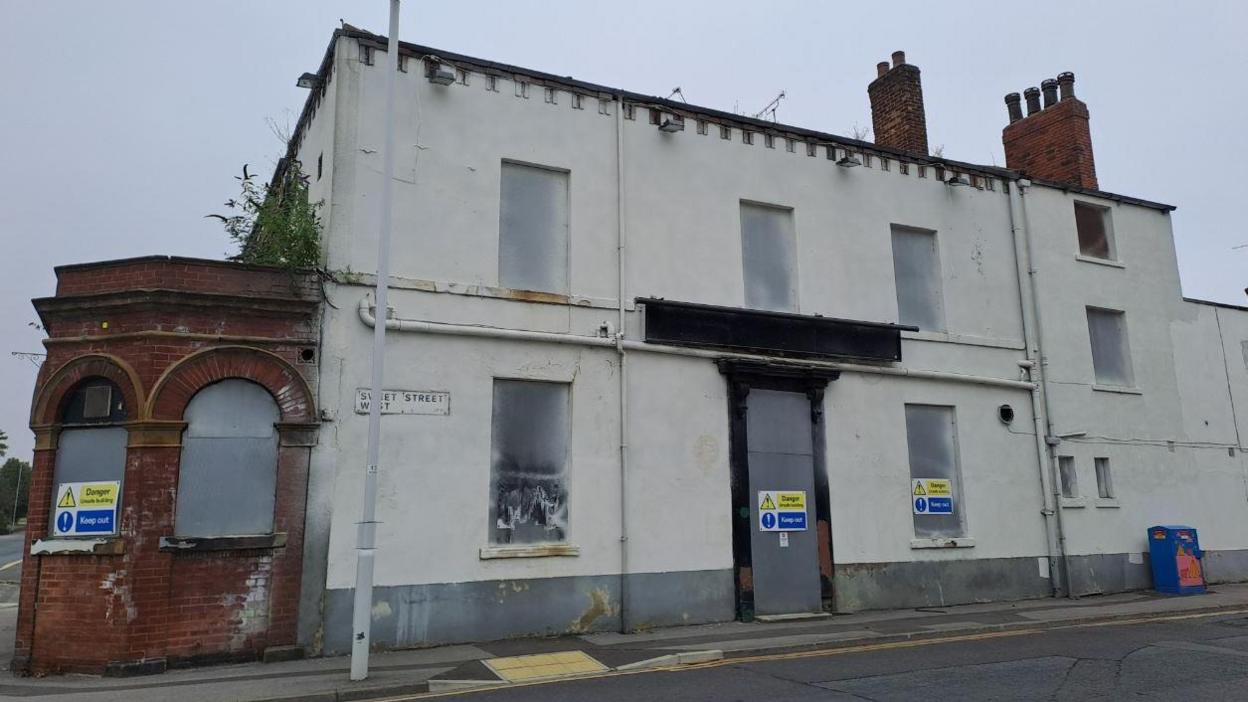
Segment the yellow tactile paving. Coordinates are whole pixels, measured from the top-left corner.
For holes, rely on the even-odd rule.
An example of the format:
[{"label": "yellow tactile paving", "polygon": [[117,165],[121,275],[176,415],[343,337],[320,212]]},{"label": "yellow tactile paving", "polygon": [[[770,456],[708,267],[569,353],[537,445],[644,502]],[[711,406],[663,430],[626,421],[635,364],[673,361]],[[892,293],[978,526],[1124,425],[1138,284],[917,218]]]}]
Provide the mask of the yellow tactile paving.
[{"label": "yellow tactile paving", "polygon": [[538,679],[603,672],[609,670],[606,666],[581,651],[567,651],[551,653],[497,658],[482,661],[499,677],[509,682],[529,681]]}]

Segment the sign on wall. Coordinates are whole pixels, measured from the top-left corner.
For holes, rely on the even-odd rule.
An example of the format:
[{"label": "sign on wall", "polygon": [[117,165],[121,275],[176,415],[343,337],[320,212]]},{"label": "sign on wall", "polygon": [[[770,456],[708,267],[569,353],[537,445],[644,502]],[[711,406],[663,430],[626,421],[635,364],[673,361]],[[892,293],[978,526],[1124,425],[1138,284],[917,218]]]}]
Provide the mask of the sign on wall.
[{"label": "sign on wall", "polygon": [[912,497],[914,514],[953,514],[953,501],[951,485],[951,479],[912,479]]},{"label": "sign on wall", "polygon": [[759,530],[764,531],[798,531],[807,530],[806,491],[758,491]]},{"label": "sign on wall", "polygon": [[[450,415],[450,393],[439,391],[386,390],[382,392],[381,414],[419,415]],[[366,388],[357,388],[355,410],[356,414],[368,414],[370,410],[371,390]]]},{"label": "sign on wall", "polygon": [[53,515],[53,536],[112,535],[117,533],[117,516],[120,494],[120,481],[104,481],[100,482],[82,482],[60,483],[54,496]]}]

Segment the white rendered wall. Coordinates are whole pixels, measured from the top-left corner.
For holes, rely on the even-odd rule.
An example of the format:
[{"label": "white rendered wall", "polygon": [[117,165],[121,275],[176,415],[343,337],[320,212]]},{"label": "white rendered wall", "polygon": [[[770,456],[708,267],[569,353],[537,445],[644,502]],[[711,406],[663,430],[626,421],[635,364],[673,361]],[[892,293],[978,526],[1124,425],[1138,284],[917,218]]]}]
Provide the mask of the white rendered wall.
[{"label": "white rendered wall", "polygon": [[[735,306],[743,304],[739,213],[742,200],[794,208],[799,312],[888,323],[897,319],[890,237],[892,223],[937,231],[948,333],[905,333],[903,367],[1019,380],[1023,329],[1007,200],[1002,189],[953,188],[893,164],[844,169],[799,143],[795,151],[742,142],[739,129],[722,141],[715,123],[701,136],[693,119],[679,135],[661,134],[640,107],[635,121],[624,121],[628,299],[645,296]],[[450,391],[451,415],[384,417],[377,583],[385,585],[605,574],[619,570],[618,356],[611,350],[392,332],[388,337],[387,388]],[[604,116],[592,95],[576,111],[564,91],[549,105],[539,84],[520,99],[511,80],[500,77],[493,93],[478,72],[465,85],[433,86],[411,59],[400,76],[392,304],[400,318],[587,335],[616,316],[616,102]],[[1091,456],[1109,455],[1119,504],[1066,509],[1068,543],[1073,554],[1143,551],[1143,526],[1161,521],[1188,521],[1200,527],[1207,548],[1247,547],[1242,458],[1220,450],[1090,443],[1093,436],[1236,443],[1224,386],[1199,370],[1219,354],[1205,308],[1181,302],[1168,216],[1153,209],[1111,203],[1121,269],[1078,261],[1071,195],[1036,186],[1026,196],[1041,278],[1042,312],[1057,433],[1087,431],[1089,442],[1065,441],[1060,452],[1077,456],[1084,493],[1095,490]],[[847,373],[827,388],[825,421],[834,557],[837,563],[1043,556],[1045,549],[1037,459],[1027,391]],[[633,352],[630,357],[630,571],[726,569],[732,567],[726,382],[708,361]],[[491,382],[494,376],[573,381],[569,541],[582,549],[576,557],[481,560],[478,549],[487,545]],[[336,58],[332,199],[326,234],[329,268],[354,274],[375,270],[385,52],[365,67],[352,40],[342,39]],[[313,465],[334,470],[328,588],[351,587],[366,421],[352,411],[355,389],[368,385],[370,330],[355,313],[364,285],[329,285],[321,363],[321,405],[337,415],[323,430]],[[497,286],[500,165],[504,159],[570,170],[570,305],[524,302]],[[956,406],[967,532],[973,548],[913,549],[903,406],[909,401]],[[1139,395],[1093,391],[1084,305],[1126,310]],[[1018,416],[1008,428],[995,417],[1000,404],[1011,404]],[[1238,393],[1248,392],[1248,368],[1232,368]],[[1193,484],[1175,488],[1174,470],[1192,469]],[[629,339],[639,339],[640,320],[630,311]],[[1237,320],[1236,339],[1248,338],[1248,321]]]}]

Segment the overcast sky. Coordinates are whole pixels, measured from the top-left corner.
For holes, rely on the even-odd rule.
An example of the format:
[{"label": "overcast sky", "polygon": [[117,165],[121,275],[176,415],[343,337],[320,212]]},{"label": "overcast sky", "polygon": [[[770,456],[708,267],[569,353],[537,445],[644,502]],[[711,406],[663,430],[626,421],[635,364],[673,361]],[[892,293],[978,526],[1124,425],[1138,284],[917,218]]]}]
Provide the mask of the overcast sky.
[{"label": "overcast sky", "polygon": [[[1248,156],[1246,69],[1248,65],[1248,2],[1056,1],[1042,3],[958,2],[680,2],[575,0],[444,2],[406,1],[401,39],[664,97],[678,85],[692,104],[755,113],[784,89],[779,121],[845,135],[871,122],[866,90],[878,63],[900,48],[922,69],[930,143],[955,160],[1004,165],[999,132],[1007,119],[1002,97],[1069,69],[1077,75],[1076,93],[1089,104],[1099,182],[1105,190],[1178,205],[1173,221],[1185,295],[1233,303],[1245,303],[1247,239],[1237,210],[1243,203]],[[217,223],[205,217],[236,191],[233,177],[246,162],[268,174],[283,149],[267,123],[293,124],[306,93],[293,85],[299,73],[316,69],[339,19],[384,35],[388,0],[217,0],[213,2],[1,0],[0,61],[6,72],[0,105],[0,427],[9,433],[12,455],[29,458],[33,439],[26,425],[36,368],[9,351],[43,352],[30,298],[54,294],[53,265],[152,254],[221,258],[230,248]]]}]

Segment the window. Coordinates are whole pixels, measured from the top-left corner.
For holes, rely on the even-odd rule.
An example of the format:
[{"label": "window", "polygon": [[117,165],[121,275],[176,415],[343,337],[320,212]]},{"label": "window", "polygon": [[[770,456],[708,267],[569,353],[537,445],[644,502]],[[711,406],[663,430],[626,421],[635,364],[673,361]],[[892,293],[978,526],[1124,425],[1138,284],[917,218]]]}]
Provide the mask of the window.
[{"label": "window", "polygon": [[899,320],[901,324],[914,325],[925,331],[944,331],[945,326],[941,272],[935,232],[893,225],[891,235]]},{"label": "window", "polygon": [[548,87],[544,89],[544,98],[546,103],[553,104],[557,104],[557,97],[558,93],[556,89]]},{"label": "window", "polygon": [[505,162],[502,166],[500,216],[499,261],[499,285],[509,288],[560,293],[566,293],[568,285],[568,172]]},{"label": "window", "polygon": [[806,152],[808,157],[815,157],[817,154],[817,144],[808,142],[806,145]]},{"label": "window", "polygon": [[583,109],[583,96],[579,94],[575,93],[571,93],[570,96],[571,107],[578,110]]},{"label": "window", "polygon": [[570,429],[569,385],[561,383],[495,379],[493,389],[490,539],[492,544],[520,544],[566,542],[568,525],[567,448]]},{"label": "window", "polygon": [[515,83],[515,95],[528,100],[529,94],[529,85],[526,81],[516,80]]},{"label": "window", "polygon": [[1129,387],[1133,385],[1133,374],[1124,312],[1088,307],[1086,311],[1096,384]]},{"label": "window", "polygon": [[497,76],[493,75],[486,75],[485,78],[485,89],[489,91],[498,92],[497,81]]},{"label": "window", "polygon": [[796,153],[796,140],[792,139],[786,139],[786,150],[790,153]]},{"label": "window", "polygon": [[764,143],[766,148],[773,149],[775,148],[775,137],[769,133],[764,136]]},{"label": "window", "polygon": [[731,128],[726,126],[720,126],[720,138],[726,140],[731,138]]},{"label": "window", "polygon": [[265,388],[248,380],[227,379],[200,390],[188,404],[184,416],[188,424],[184,433],[175,512],[175,535],[180,536],[221,536],[271,533],[273,529],[278,447],[275,424],[281,416],[276,402]]},{"label": "window", "polygon": [[796,311],[795,266],[795,239],[792,210],[788,209],[742,202],[740,208],[745,304],[748,308],[776,311]]},{"label": "window", "polygon": [[949,406],[907,404],[905,408],[907,439],[911,480],[948,480],[952,508],[949,514],[915,513],[913,517],[915,536],[921,538],[964,536],[963,507],[960,491],[960,477],[956,433],[956,421],[954,408]]},{"label": "window", "polygon": [[697,134],[702,135],[706,135],[708,132],[708,122],[704,120],[697,120],[696,124],[696,128]]},{"label": "window", "polygon": [[747,130],[742,130],[742,142],[747,145],[753,145],[754,141],[754,133]]},{"label": "window", "polygon": [[1107,457],[1095,457],[1094,461],[1098,492],[1098,497],[1104,499],[1111,499],[1115,497],[1113,486],[1109,460]]},{"label": "window", "polygon": [[1074,209],[1080,254],[1089,257],[1111,260],[1115,259],[1116,255],[1109,209],[1081,202],[1074,202]]},{"label": "window", "polygon": [[631,104],[623,104],[623,115],[626,120],[635,120],[635,106]]},{"label": "window", "polygon": [[598,101],[599,105],[598,110],[599,114],[608,116],[612,113],[610,111],[611,101],[607,99],[600,98]]},{"label": "window", "polygon": [[1074,457],[1070,456],[1058,456],[1058,464],[1061,494],[1063,498],[1075,498],[1079,497],[1076,466]]},{"label": "window", "polygon": [[469,72],[465,70],[461,69],[456,69],[456,82],[464,86],[469,86]]},{"label": "window", "polygon": [[[94,378],[83,381],[71,394],[61,415],[62,429],[58,437],[53,480],[53,508],[60,495],[59,487],[62,483],[124,481],[128,433],[120,424],[128,419],[128,412],[120,388],[105,378]],[[57,517],[57,509],[50,509],[50,522]]]}]

